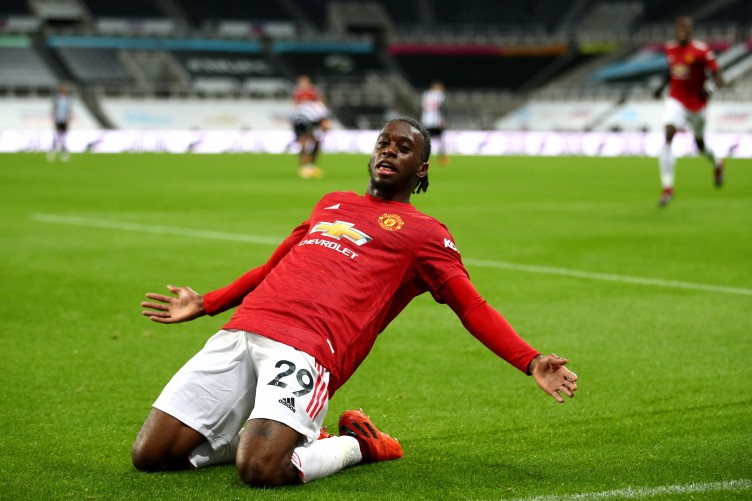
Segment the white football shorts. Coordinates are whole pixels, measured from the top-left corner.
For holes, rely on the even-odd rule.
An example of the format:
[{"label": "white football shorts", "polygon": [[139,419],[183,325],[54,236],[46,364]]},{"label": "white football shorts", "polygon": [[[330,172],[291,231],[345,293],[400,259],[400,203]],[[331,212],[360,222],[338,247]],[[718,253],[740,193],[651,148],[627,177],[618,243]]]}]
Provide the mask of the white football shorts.
[{"label": "white football shorts", "polygon": [[693,132],[695,138],[702,139],[705,131],[706,115],[706,107],[696,112],[689,111],[682,103],[674,98],[668,97],[665,103],[663,118],[664,125],[673,125],[678,129],[682,128]]},{"label": "white football shorts", "polygon": [[328,408],[329,371],[318,363],[312,356],[286,345],[259,335],[238,330],[221,330],[207,341],[206,345],[175,374],[154,403],[154,407],[174,417],[205,436],[215,451],[231,442],[248,419],[259,418],[274,420],[293,428],[306,438],[306,443],[314,441],[318,436]]}]

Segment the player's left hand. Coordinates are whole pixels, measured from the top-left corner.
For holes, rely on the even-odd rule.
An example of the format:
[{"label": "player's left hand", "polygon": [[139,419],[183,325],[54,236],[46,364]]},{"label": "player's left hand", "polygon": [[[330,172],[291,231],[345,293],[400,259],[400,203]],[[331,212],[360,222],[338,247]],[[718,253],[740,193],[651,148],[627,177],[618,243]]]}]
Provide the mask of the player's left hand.
[{"label": "player's left hand", "polygon": [[574,393],[577,389],[577,381],[578,377],[575,373],[564,367],[569,361],[553,353],[545,356],[538,356],[531,361],[531,366],[530,373],[533,377],[540,388],[555,399],[558,403],[565,403],[562,394],[570,398],[574,398]]}]

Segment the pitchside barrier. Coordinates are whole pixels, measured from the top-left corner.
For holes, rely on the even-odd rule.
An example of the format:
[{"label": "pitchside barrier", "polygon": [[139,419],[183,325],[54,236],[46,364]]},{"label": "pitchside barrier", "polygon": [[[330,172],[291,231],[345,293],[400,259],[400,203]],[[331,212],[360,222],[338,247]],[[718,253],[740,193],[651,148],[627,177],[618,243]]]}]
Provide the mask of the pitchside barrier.
[{"label": "pitchside barrier", "polygon": [[[122,130],[75,129],[68,133],[67,144],[70,153],[94,153],[155,152],[211,154],[222,153],[294,153],[298,151],[291,130],[249,130],[227,129],[202,130],[160,129]],[[657,132],[545,132],[533,131],[449,131],[444,134],[445,150],[449,155],[602,156],[657,156],[664,143],[663,133]],[[44,152],[52,146],[53,132],[47,129],[0,129],[0,152]],[[368,154],[373,148],[378,131],[332,130],[325,134],[322,148],[325,153],[349,153]],[[720,156],[732,158],[752,158],[752,133],[707,133],[706,140]],[[673,149],[676,156],[696,155],[693,137],[682,131],[674,139]]]},{"label": "pitchside barrier", "polygon": [[[219,153],[293,153],[297,152],[289,122],[293,104],[287,99],[192,99],[104,98],[100,100],[100,110],[117,129],[103,131],[81,101],[74,95],[72,122],[66,144],[71,152],[114,153],[126,152]],[[662,100],[623,103],[542,101],[526,103],[499,121],[493,131],[449,130],[444,134],[445,150],[450,155],[506,155],[657,156],[663,145]],[[47,151],[52,143],[51,100],[37,97],[0,100],[0,152]],[[705,138],[718,154],[725,157],[752,158],[752,103],[719,101],[712,103],[708,111],[708,132]],[[373,146],[377,131],[345,130],[337,121],[324,137],[323,152],[369,153]],[[679,133],[672,145],[677,156],[695,154],[694,140],[688,133]]]}]

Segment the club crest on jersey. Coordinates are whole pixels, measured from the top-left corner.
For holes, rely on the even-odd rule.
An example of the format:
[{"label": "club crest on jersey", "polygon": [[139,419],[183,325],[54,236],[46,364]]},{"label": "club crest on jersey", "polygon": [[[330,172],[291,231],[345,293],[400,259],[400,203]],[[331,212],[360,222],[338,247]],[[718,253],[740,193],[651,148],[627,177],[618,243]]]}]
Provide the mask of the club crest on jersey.
[{"label": "club crest on jersey", "polygon": [[395,231],[400,230],[405,223],[399,215],[395,214],[386,214],[386,213],[379,217],[379,224],[381,228],[390,231]]},{"label": "club crest on jersey", "polygon": [[345,238],[359,246],[360,246],[372,240],[372,237],[354,228],[354,224],[352,223],[337,220],[332,223],[328,222],[318,222],[308,234],[311,234],[319,232],[326,236],[339,240]]}]

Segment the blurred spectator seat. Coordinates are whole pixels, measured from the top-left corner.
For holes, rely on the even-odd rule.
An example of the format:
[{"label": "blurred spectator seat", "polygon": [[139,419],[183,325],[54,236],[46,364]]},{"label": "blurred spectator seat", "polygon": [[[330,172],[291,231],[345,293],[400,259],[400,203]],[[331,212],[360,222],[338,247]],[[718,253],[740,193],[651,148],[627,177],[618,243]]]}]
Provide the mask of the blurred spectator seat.
[{"label": "blurred spectator seat", "polygon": [[157,7],[156,3],[151,0],[131,0],[123,1],[101,0],[80,0],[83,2],[94,17],[111,17],[134,18],[155,18],[166,17],[164,13]]},{"label": "blurred spectator seat", "polygon": [[495,89],[516,90],[566,52],[566,46],[560,44],[543,46],[538,49],[527,51],[513,49],[507,53],[503,47],[492,45],[479,45],[467,44],[463,46],[406,44],[390,46],[389,50],[410,82],[418,88],[427,87],[433,79],[441,80],[449,89]]},{"label": "blurred spectator seat", "polygon": [[217,95],[232,94],[237,92],[239,88],[239,83],[235,78],[227,77],[201,77],[191,80],[191,89],[195,92],[204,95]]},{"label": "blurred spectator seat", "polygon": [[243,82],[241,89],[244,93],[261,96],[289,96],[292,91],[293,86],[292,83],[285,79],[281,78],[250,78]]},{"label": "blurred spectator seat", "polygon": [[37,31],[41,24],[40,20],[32,16],[22,15],[8,15],[0,14],[0,33],[25,34],[31,34]]},{"label": "blurred spectator seat", "polygon": [[283,21],[272,21],[256,22],[233,20],[217,21],[215,30],[218,35],[223,37],[238,38],[257,38],[261,37],[276,38],[293,38],[296,34],[295,23]]},{"label": "blurred spectator seat", "polygon": [[433,0],[433,5],[439,24],[456,28],[494,25],[496,28],[533,29],[541,27],[548,31],[553,30],[571,7],[571,2],[563,2],[559,0],[540,0],[532,2],[513,0]]},{"label": "blurred spectator seat", "polygon": [[220,76],[242,79],[250,77],[262,77],[281,76],[275,67],[261,53],[239,52],[204,51],[174,50],[173,55],[193,78],[203,77]]},{"label": "blurred spectator seat", "polygon": [[0,87],[10,87],[14,88],[21,87],[49,88],[57,85],[57,78],[37,52],[31,47],[10,47],[0,46]]},{"label": "blurred spectator seat", "polygon": [[620,2],[616,1],[602,1],[594,4],[592,8],[588,11],[577,25],[576,29],[578,33],[601,33],[608,34],[613,38],[618,33],[628,33],[632,23],[642,15],[645,6],[639,1]]},{"label": "blurred spectator seat", "polygon": [[75,76],[76,80],[86,83],[124,83],[133,82],[132,78],[125,69],[120,60],[117,49],[86,48],[80,47],[57,47],[57,51],[61,59],[70,72]]},{"label": "blurred spectator seat", "polygon": [[191,88],[198,93],[212,95],[241,92],[248,94],[263,96],[274,96],[287,95],[290,90],[290,83],[262,53],[242,52],[200,51],[176,50],[172,54],[192,80]]},{"label": "blurred spectator seat", "polygon": [[283,6],[283,2],[273,1],[248,1],[226,0],[181,0],[180,4],[195,26],[200,26],[208,21],[225,20],[270,21],[290,21],[291,17]]},{"label": "blurred spectator seat", "polygon": [[177,29],[177,23],[174,19],[161,18],[130,18],[102,17],[95,19],[94,23],[96,32],[102,35],[139,35],[162,36],[170,36],[176,33]]},{"label": "blurred spectator seat", "polygon": [[3,0],[0,6],[0,16],[12,14],[25,15],[30,13],[28,6],[27,0]]},{"label": "blurred spectator seat", "polygon": [[76,0],[28,0],[30,9],[35,16],[43,20],[51,22],[83,22],[88,14]]},{"label": "blurred spectator seat", "polygon": [[386,67],[377,54],[371,42],[340,42],[318,41],[304,41],[298,42],[280,41],[273,44],[273,51],[298,74],[308,74],[315,80],[322,78],[351,77],[362,78],[368,73],[374,71],[387,71]]}]

